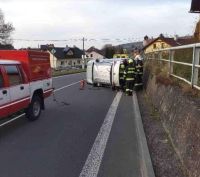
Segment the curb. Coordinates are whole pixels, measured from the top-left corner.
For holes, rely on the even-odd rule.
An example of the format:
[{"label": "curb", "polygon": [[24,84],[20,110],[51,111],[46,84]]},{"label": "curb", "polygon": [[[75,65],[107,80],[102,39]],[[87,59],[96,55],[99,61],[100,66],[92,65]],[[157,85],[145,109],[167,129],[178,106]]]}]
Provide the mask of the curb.
[{"label": "curb", "polygon": [[137,97],[136,92],[133,92],[133,97],[132,95],[133,103],[133,107],[135,120],[136,128],[137,137],[139,152],[139,159],[140,165],[141,177],[155,177],[155,173],[154,172],[152,163],[149,151],[145,134],[142,121]]}]

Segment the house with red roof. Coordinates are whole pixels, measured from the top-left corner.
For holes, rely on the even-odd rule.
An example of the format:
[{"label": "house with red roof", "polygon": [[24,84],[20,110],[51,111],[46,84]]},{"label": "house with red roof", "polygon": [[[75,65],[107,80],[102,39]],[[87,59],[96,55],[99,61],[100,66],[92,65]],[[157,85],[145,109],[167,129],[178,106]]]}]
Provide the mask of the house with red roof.
[{"label": "house with red roof", "polygon": [[98,49],[93,46],[91,47],[85,52],[86,54],[86,56],[87,60],[96,59],[104,59],[105,57],[102,51]]},{"label": "house with red roof", "polygon": [[147,41],[146,42],[143,48],[144,53],[150,53],[156,50],[167,48],[178,46],[184,45],[191,44],[195,43],[195,40],[193,36],[188,36],[180,37],[176,36],[172,38],[173,37],[164,37],[164,36],[162,33],[160,36],[154,39],[150,39]]}]

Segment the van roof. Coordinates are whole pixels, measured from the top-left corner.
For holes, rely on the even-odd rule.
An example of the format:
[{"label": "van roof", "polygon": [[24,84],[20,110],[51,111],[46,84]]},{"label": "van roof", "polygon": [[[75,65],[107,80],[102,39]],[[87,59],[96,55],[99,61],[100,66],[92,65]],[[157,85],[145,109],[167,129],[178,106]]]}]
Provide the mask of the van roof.
[{"label": "van roof", "polygon": [[0,58],[0,64],[5,64],[3,65],[8,64],[20,64],[20,62],[19,61],[11,60],[1,60]]}]

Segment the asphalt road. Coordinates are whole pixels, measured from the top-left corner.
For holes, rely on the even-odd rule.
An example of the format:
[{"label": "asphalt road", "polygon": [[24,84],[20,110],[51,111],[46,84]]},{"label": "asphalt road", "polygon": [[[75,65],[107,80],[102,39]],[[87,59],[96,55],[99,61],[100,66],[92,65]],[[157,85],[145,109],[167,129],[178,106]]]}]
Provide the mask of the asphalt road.
[{"label": "asphalt road", "polygon": [[[79,84],[75,83],[84,78],[84,74],[75,74],[52,79],[56,90],[55,95],[56,102],[52,96],[45,100],[46,110],[42,112],[41,117],[37,121],[31,122],[27,121],[25,117],[18,119],[11,123],[0,128],[0,177],[81,177],[85,176],[112,177],[140,177],[139,169],[138,150],[138,146],[134,118],[133,113],[132,98],[124,95],[120,93],[114,92],[109,88],[95,88],[88,86],[83,90],[79,90]],[[118,98],[119,104],[115,103]]]}]

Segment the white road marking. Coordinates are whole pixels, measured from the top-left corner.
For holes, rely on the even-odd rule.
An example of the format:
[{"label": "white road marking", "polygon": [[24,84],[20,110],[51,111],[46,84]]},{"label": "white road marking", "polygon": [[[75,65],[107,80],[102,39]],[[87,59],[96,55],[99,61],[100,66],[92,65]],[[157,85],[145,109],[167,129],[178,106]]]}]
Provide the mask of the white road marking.
[{"label": "white road marking", "polygon": [[122,92],[118,92],[114,99],[112,104],[111,105],[103,123],[97,136],[94,143],[92,148],[89,154],[81,172],[79,176],[80,177],[97,177],[104,153],[106,146],[111,130],[115,116],[122,94]]},{"label": "white road marking", "polygon": [[0,125],[0,127],[4,127],[3,126],[8,124],[24,116],[26,114],[24,113],[20,115],[8,121],[7,121]]},{"label": "white road marking", "polygon": [[136,92],[133,92],[133,97],[132,95],[133,102],[134,118],[136,126],[137,139],[139,151],[140,170],[142,177],[155,177],[155,176],[151,159],[147,143],[146,137],[143,126],[140,110],[139,106]]},{"label": "white road marking", "polygon": [[[8,124],[24,116],[26,114],[24,113],[16,117],[11,119],[12,120],[7,121],[2,124],[0,124],[0,127],[4,127],[3,126]],[[57,89],[53,91],[56,92],[66,88],[74,85],[80,82],[80,81],[76,82],[75,82],[71,84],[65,86]]]},{"label": "white road marking", "polygon": [[54,92],[56,92],[66,88],[74,85],[78,83],[80,83],[80,81],[76,82],[73,83],[62,87],[54,90]]}]

